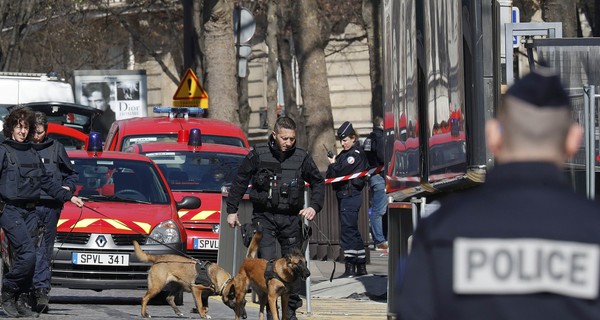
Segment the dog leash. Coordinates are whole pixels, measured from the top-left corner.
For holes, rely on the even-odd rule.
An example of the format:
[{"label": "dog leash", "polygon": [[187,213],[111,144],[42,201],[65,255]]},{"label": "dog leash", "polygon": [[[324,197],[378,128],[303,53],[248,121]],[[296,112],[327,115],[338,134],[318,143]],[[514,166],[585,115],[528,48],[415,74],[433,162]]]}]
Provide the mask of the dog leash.
[{"label": "dog leash", "polygon": [[[138,234],[157,242],[158,243],[180,254],[185,257],[193,260],[197,262],[201,261],[197,259],[190,256],[186,253],[165,243],[162,241],[154,238],[150,236],[138,231],[131,228],[122,222],[118,220],[115,220],[117,223],[129,229]],[[89,206],[84,203],[83,206],[84,207],[98,214],[103,217],[107,218],[111,218],[106,215],[95,209]],[[68,232],[71,233],[73,229],[72,229]],[[87,198],[83,198],[81,199],[85,199]]]},{"label": "dog leash", "polygon": [[[331,241],[322,231],[318,226],[314,220],[312,221],[311,221],[319,233],[324,237],[327,242],[328,246],[332,246]],[[332,282],[336,269],[336,263],[335,258],[333,261],[332,259],[333,265],[333,269],[330,278],[330,282]]]}]

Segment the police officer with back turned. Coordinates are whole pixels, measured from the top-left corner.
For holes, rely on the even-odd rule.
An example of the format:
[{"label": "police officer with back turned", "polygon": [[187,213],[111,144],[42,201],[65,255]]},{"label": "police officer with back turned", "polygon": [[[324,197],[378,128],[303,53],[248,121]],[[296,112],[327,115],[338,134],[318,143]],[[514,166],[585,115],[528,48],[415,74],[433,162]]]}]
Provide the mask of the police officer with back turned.
[{"label": "police officer with back turned", "polygon": [[42,160],[30,142],[26,142],[30,128],[35,128],[35,120],[33,111],[29,108],[17,106],[4,118],[3,133],[6,138],[0,145],[0,205],[1,209],[0,224],[10,244],[13,256],[12,267],[4,276],[1,293],[3,312],[11,317],[25,317],[38,316],[28,306],[27,301],[31,287],[36,258],[35,245],[38,229],[38,217],[36,213],[36,205],[40,198],[41,189],[61,202],[71,201],[79,207],[83,206],[83,201],[57,183],[47,174]]},{"label": "police officer with back turned", "polygon": [[[263,235],[259,248],[259,257],[269,260],[276,258],[276,240],[281,245],[281,254],[285,255],[295,248],[301,249],[305,240],[303,236],[303,217],[311,221],[322,208],[324,199],[324,180],[310,155],[304,150],[295,146],[296,128],[295,122],[290,117],[279,117],[276,122],[268,142],[257,144],[242,161],[231,187],[227,201],[227,222],[232,228],[240,224],[237,213],[239,204],[252,178],[252,188],[249,195],[253,205],[253,212],[252,221],[254,225],[262,227]],[[290,297],[287,319],[296,319],[295,310],[303,305],[299,296],[300,284],[299,279],[293,286],[293,293]],[[305,182],[309,183],[311,190],[310,203],[304,209],[304,192]]]},{"label": "police officer with back turned", "polygon": [[[38,312],[48,312],[48,294],[50,290],[51,274],[50,262],[56,234],[57,223],[63,207],[63,202],[54,199],[43,191],[40,200],[37,204],[36,212],[40,223],[40,237],[36,251],[36,263],[33,280],[33,290],[31,294],[34,298],[35,304],[31,307]],[[44,113],[37,111],[35,115],[35,126],[30,132],[30,141],[34,143],[33,148],[37,150],[43,162],[47,172],[53,180],[67,190],[75,192],[78,175],[72,166],[69,158],[63,145],[57,140],[47,137],[48,119]]]},{"label": "police officer with back turned", "polygon": [[539,67],[515,83],[507,92],[495,118],[486,123],[486,136],[488,148],[495,155],[495,166],[487,175],[485,184],[475,189],[450,197],[435,211],[419,222],[413,241],[413,247],[405,265],[399,268],[399,290],[395,304],[399,319],[600,319],[600,299],[599,295],[600,273],[600,206],[573,191],[565,178],[562,165],[578,151],[582,133],[581,127],[573,121],[567,92],[563,89],[559,77],[550,69]]}]

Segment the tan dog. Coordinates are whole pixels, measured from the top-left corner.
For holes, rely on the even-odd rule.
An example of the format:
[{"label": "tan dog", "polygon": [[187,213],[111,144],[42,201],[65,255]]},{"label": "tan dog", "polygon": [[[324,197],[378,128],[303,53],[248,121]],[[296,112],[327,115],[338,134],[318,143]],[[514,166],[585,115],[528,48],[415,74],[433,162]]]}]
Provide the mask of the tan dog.
[{"label": "tan dog", "polygon": [[277,259],[272,262],[272,277],[267,279],[266,271],[270,262],[265,259],[261,259],[255,258],[258,250],[258,245],[262,237],[262,232],[256,232],[249,246],[247,256],[242,265],[238,273],[234,278],[233,283],[228,285],[228,298],[235,296],[235,311],[236,315],[235,319],[239,320],[243,314],[246,292],[249,286],[258,295],[260,307],[259,319],[263,320],[265,306],[268,302],[273,320],[278,320],[277,305],[277,300],[281,295],[282,316],[287,317],[289,294],[294,283],[297,278],[305,279],[310,275],[304,255],[298,250],[294,251],[282,258]]},{"label": "tan dog", "polygon": [[[211,285],[197,284],[197,280],[198,274],[196,266],[199,261],[181,256],[169,254],[163,255],[154,255],[144,252],[140,247],[138,243],[134,239],[133,244],[136,255],[140,261],[153,263],[148,272],[148,290],[142,299],[141,308],[141,313],[142,317],[149,317],[147,310],[147,305],[150,299],[163,290],[166,285],[170,283],[177,283],[185,292],[192,292],[197,308],[201,318],[211,318],[207,315],[208,307],[203,305],[202,297],[202,293],[205,292],[205,296],[214,294],[218,294],[225,298],[230,296],[227,291],[231,286],[227,286],[231,281],[231,275],[226,271],[215,263],[208,262],[204,264],[207,274],[207,280],[210,280]],[[174,301],[173,293],[169,293],[166,300],[178,316],[184,316],[177,307]],[[222,298],[224,303],[233,309],[235,305],[234,299],[229,299]],[[242,315],[245,315],[245,310],[241,310]]]}]

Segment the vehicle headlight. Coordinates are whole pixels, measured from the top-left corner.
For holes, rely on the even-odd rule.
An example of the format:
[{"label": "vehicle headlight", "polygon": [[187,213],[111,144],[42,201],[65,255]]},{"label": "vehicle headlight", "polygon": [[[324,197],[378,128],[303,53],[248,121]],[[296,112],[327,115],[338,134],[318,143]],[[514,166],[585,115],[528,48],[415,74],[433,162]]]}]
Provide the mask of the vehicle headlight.
[{"label": "vehicle headlight", "polygon": [[147,239],[146,244],[176,243],[181,241],[181,238],[178,226],[175,222],[171,220],[167,220],[160,223],[154,228]]}]

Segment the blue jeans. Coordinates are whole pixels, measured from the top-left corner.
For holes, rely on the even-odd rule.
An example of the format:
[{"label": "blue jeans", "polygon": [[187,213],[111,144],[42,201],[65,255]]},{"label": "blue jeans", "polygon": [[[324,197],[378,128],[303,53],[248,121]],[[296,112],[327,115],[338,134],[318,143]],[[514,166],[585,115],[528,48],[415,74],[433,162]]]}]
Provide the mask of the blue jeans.
[{"label": "blue jeans", "polygon": [[382,243],[386,241],[383,233],[382,220],[382,216],[386,214],[387,205],[385,187],[385,179],[381,175],[377,174],[370,177],[369,182],[369,186],[372,197],[372,206],[371,213],[369,217],[370,221],[373,240],[375,245]]}]

